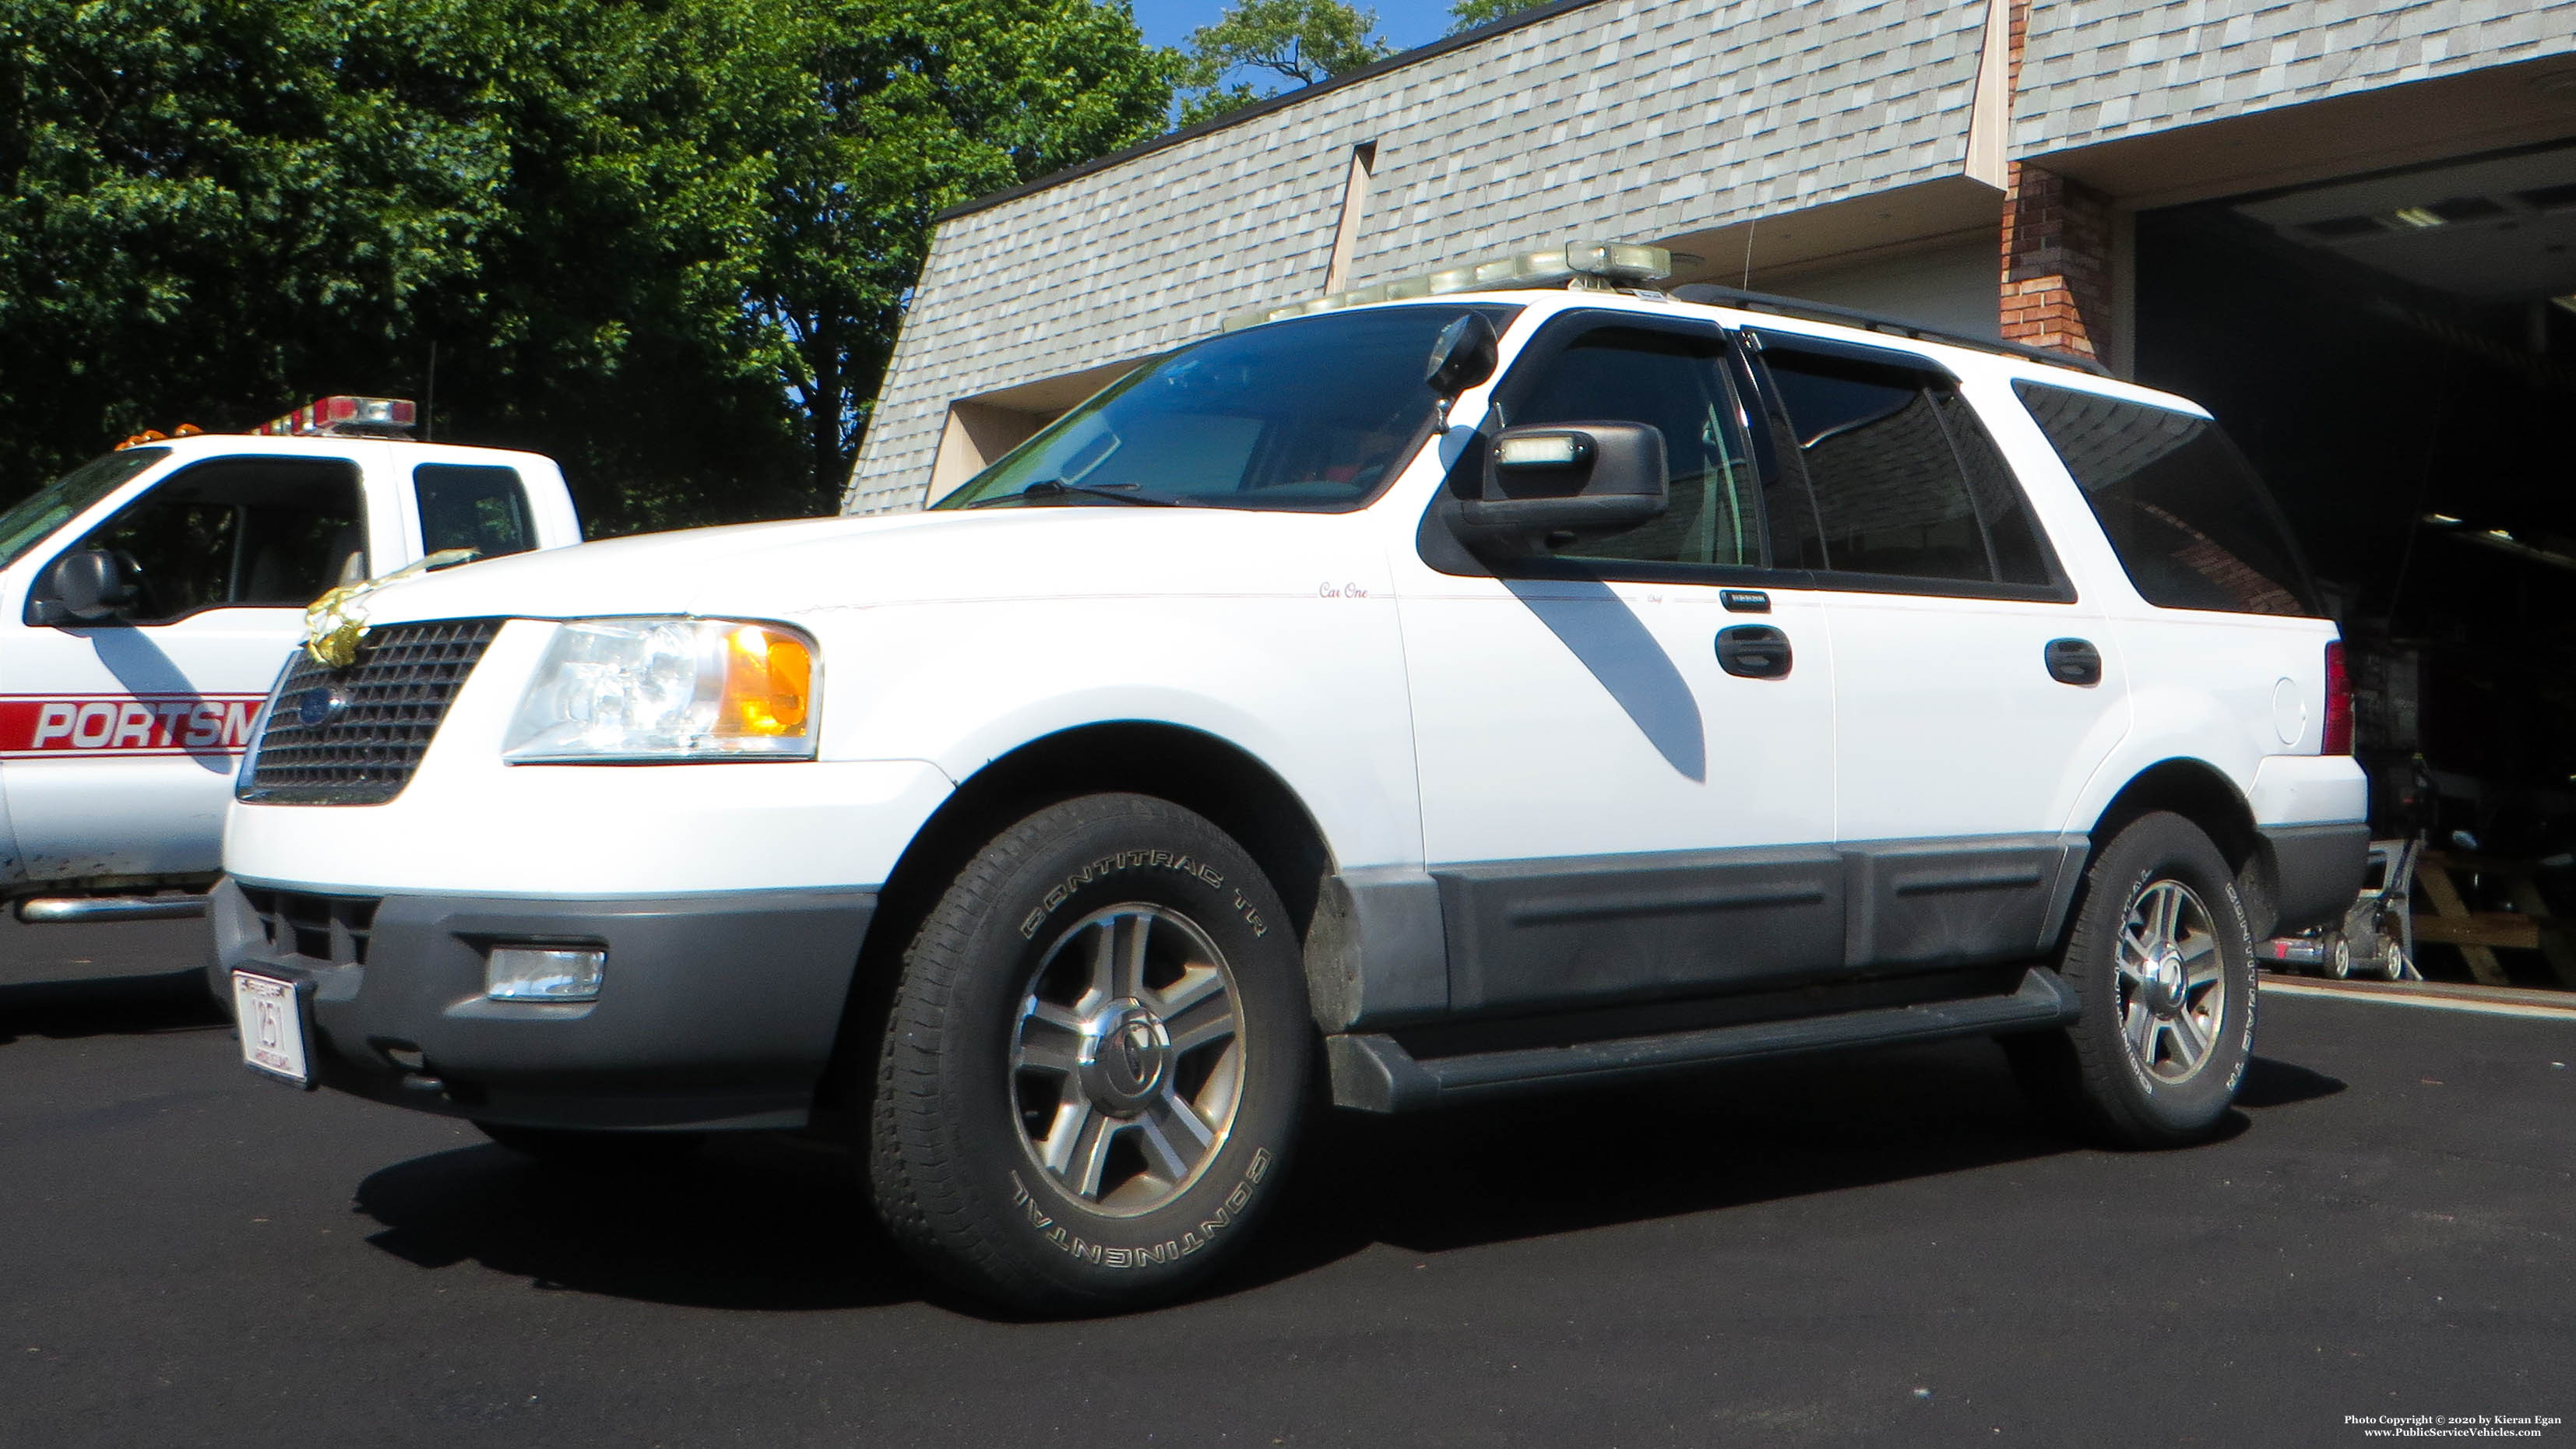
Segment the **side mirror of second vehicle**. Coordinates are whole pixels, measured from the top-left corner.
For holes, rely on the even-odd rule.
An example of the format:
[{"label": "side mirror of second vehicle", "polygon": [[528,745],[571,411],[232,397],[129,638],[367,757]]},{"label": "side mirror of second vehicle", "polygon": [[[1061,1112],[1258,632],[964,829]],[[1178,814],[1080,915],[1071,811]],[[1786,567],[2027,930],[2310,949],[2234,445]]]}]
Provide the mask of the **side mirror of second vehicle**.
[{"label": "side mirror of second vehicle", "polygon": [[35,627],[111,623],[118,611],[134,602],[139,592],[129,564],[115,552],[99,549],[80,549],[62,554],[46,571],[29,594],[24,621]]},{"label": "side mirror of second vehicle", "polygon": [[1509,428],[1494,436],[1486,450],[1480,495],[1459,500],[1458,517],[1467,547],[1485,557],[1513,557],[1540,553],[1553,543],[1620,532],[1664,515],[1669,505],[1664,437],[1655,426],[1627,422],[1575,422]]}]

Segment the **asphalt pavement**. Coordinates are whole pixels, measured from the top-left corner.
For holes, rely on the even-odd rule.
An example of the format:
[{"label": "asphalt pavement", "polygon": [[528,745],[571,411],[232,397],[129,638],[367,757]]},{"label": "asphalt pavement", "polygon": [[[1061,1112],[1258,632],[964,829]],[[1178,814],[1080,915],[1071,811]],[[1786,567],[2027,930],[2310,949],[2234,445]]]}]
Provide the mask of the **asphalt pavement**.
[{"label": "asphalt pavement", "polygon": [[1684,1083],[1413,1119],[1328,1119],[1249,1261],[1204,1299],[1145,1315],[1074,1323],[1009,1322],[928,1285],[891,1255],[836,1151],[779,1137],[724,1142],[686,1167],[635,1178],[570,1177],[529,1164],[455,1123],[253,1078],[228,1031],[184,977],[0,987],[0,1445],[1345,1445],[2357,1444],[2377,1416],[2576,1416],[2576,1022],[2270,996],[2241,1110],[2219,1142],[2157,1155],[2071,1149],[2030,1117],[1991,1045],[1972,1042],[1740,1068]]}]

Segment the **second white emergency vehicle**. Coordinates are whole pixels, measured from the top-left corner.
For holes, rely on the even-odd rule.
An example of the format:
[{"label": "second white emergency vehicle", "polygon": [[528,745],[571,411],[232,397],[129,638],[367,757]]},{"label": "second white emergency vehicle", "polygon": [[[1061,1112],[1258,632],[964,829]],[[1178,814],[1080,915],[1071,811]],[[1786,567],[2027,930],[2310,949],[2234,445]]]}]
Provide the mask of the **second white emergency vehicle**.
[{"label": "second white emergency vehicle", "polygon": [[143,435],[75,470],[0,513],[0,901],[0,981],[47,977],[63,969],[54,926],[198,916],[217,870],[222,815],[259,706],[305,633],[305,607],[330,588],[398,571],[442,550],[467,549],[484,558],[576,544],[580,526],[557,466],[537,454],[412,441],[413,405],[404,399],[325,398],[252,434]]}]

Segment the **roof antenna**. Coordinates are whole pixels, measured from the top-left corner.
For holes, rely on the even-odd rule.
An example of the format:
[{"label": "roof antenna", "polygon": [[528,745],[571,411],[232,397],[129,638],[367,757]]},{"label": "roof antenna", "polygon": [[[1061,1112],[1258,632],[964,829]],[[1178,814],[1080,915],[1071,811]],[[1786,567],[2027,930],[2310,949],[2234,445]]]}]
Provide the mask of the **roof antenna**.
[{"label": "roof antenna", "polygon": [[438,345],[434,338],[430,344],[425,394],[425,404],[422,411],[422,442],[434,441],[435,387]]},{"label": "roof antenna", "polygon": [[1750,274],[1752,262],[1754,237],[1758,226],[1759,217],[1758,212],[1748,221],[1743,266],[1743,277],[1740,290],[1750,292]]}]

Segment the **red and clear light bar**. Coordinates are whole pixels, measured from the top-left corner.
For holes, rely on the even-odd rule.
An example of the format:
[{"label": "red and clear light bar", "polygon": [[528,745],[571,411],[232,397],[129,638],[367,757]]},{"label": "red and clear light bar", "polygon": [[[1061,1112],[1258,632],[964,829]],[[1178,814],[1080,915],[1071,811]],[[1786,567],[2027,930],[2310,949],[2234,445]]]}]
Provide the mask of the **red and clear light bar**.
[{"label": "red and clear light bar", "polygon": [[384,435],[409,431],[416,423],[416,406],[412,400],[348,396],[323,397],[303,408],[253,429],[255,435],[275,436]]}]

